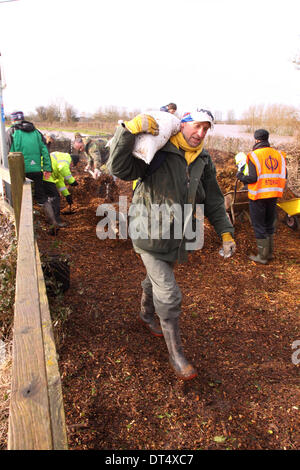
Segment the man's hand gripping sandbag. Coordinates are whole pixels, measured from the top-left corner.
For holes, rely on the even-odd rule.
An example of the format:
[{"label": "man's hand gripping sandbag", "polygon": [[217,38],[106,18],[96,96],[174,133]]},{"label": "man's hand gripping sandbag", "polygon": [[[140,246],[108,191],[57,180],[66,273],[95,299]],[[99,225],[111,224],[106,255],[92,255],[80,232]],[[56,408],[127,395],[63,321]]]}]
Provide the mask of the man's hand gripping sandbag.
[{"label": "man's hand gripping sandbag", "polygon": [[145,133],[154,135],[155,136],[159,134],[159,127],[157,123],[153,117],[149,115],[145,114],[140,114],[136,116],[136,117],[129,121],[125,121],[124,123],[127,129],[133,134]]},{"label": "man's hand gripping sandbag", "polygon": [[136,134],[135,144],[132,152],[134,156],[143,160],[149,165],[157,151],[161,149],[167,143],[171,136],[176,135],[180,130],[180,120],[175,116],[170,113],[163,112],[153,110],[155,111],[149,111],[150,114],[141,114],[137,116],[133,120],[123,123],[131,133]]}]

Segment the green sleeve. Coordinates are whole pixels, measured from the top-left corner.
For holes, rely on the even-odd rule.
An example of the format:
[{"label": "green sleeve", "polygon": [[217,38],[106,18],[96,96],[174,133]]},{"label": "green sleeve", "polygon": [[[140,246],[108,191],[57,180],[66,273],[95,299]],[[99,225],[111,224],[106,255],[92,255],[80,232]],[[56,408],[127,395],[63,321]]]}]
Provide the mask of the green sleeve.
[{"label": "green sleeve", "polygon": [[63,164],[63,166],[60,162],[58,166],[59,167],[59,171],[60,175],[65,182],[69,184],[72,184],[75,180],[75,179],[71,173],[69,165],[66,163]]},{"label": "green sleeve", "polygon": [[56,182],[56,186],[60,194],[61,194],[66,197],[66,196],[70,194],[65,184],[64,179],[62,175],[59,175],[59,177],[57,181]]},{"label": "green sleeve", "polygon": [[40,145],[40,148],[41,154],[43,157],[43,171],[45,171],[52,172],[52,168],[51,161],[48,149],[46,145],[43,141],[39,133],[37,132]]}]

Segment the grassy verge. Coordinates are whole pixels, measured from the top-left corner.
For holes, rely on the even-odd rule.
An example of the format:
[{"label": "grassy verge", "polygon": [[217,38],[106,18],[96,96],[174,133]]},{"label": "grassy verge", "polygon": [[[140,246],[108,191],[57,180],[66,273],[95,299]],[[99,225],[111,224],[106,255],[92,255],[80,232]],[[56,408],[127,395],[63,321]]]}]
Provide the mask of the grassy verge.
[{"label": "grassy verge", "polygon": [[0,260],[0,449],[7,449],[7,443],[8,422],[9,408],[10,390],[11,378],[11,352],[12,330],[14,311],[15,285],[17,254],[17,247],[13,222],[10,217],[0,213],[0,235],[1,239]]},{"label": "grassy verge", "polygon": [[55,132],[68,132],[73,133],[77,132],[88,135],[97,135],[105,137],[109,137],[113,135],[115,131],[116,127],[116,123],[108,122],[104,122],[76,123],[72,124],[51,122],[35,122],[35,126],[41,130],[45,130]]}]

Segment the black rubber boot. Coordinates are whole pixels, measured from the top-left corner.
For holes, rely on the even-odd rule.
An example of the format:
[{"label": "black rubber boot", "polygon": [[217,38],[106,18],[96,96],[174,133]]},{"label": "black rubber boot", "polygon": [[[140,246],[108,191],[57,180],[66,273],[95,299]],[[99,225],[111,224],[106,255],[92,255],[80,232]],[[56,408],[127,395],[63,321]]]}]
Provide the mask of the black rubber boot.
[{"label": "black rubber boot", "polygon": [[143,323],[150,331],[153,335],[157,336],[162,337],[163,335],[161,328],[158,321],[155,316],[155,310],[152,297],[151,297],[143,292],[141,300],[141,311],[139,315],[139,318]]},{"label": "black rubber boot", "polygon": [[51,225],[49,233],[51,236],[56,236],[59,230],[59,227],[55,218],[55,217],[52,205],[51,204],[49,201],[46,201],[43,205],[43,209],[48,223]]},{"label": "black rubber boot", "polygon": [[197,372],[191,364],[187,360],[184,355],[181,342],[178,317],[174,319],[160,320],[161,325],[166,344],[168,349],[169,355],[169,361],[177,376],[179,378],[183,380],[190,380],[194,378],[198,375]]},{"label": "black rubber boot", "polygon": [[60,212],[60,198],[58,197],[51,197],[53,198],[49,198],[49,200],[53,208],[54,214],[58,227],[62,228],[67,226],[68,224],[61,219]]},{"label": "black rubber boot", "polygon": [[60,216],[56,218],[56,220],[58,227],[63,228],[68,226],[68,224],[62,220]]},{"label": "black rubber boot", "polygon": [[46,201],[43,205],[43,209],[46,216],[47,222],[51,225],[55,227],[57,224],[53,208],[50,202],[48,201]]},{"label": "black rubber boot", "polygon": [[258,254],[256,255],[250,255],[249,258],[253,261],[258,262],[262,264],[267,264],[268,260],[269,248],[269,239],[267,238],[265,239],[257,239],[256,242],[257,242]]}]

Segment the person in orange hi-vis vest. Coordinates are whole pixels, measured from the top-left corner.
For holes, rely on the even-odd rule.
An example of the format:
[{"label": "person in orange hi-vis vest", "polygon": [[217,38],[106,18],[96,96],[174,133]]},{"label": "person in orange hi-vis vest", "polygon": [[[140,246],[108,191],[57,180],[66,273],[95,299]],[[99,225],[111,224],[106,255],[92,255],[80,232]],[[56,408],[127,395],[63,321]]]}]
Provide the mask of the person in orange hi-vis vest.
[{"label": "person in orange hi-vis vest", "polygon": [[247,162],[249,169],[249,175],[243,175],[243,167],[236,175],[239,180],[248,185],[248,192],[250,216],[257,244],[258,254],[248,256],[252,261],[267,264],[268,260],[273,258],[277,198],[282,197],[287,180],[286,157],[286,153],[272,148],[269,142],[269,132],[264,129],[258,129],[254,133],[255,144],[251,152],[247,153]]}]

